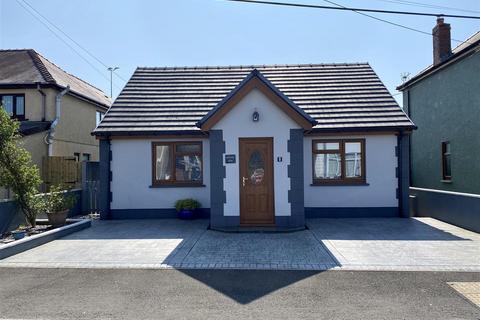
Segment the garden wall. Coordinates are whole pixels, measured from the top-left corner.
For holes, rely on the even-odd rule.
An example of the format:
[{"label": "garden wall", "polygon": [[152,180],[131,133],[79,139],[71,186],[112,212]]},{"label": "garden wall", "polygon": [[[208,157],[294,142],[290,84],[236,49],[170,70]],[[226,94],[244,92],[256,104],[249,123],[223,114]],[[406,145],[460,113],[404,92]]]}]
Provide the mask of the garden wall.
[{"label": "garden wall", "polygon": [[[25,224],[25,220],[22,213],[19,210],[14,200],[0,200],[0,234],[16,229],[20,224]],[[74,189],[68,192],[77,195],[78,199],[75,206],[71,209],[69,213],[69,217],[75,216],[84,212],[82,208],[82,189]]]}]

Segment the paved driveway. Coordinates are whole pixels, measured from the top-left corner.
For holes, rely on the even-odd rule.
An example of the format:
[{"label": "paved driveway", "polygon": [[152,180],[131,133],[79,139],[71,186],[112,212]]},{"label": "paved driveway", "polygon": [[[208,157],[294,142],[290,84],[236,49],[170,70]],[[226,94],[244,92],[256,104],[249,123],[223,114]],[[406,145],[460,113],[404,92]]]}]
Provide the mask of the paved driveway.
[{"label": "paved driveway", "polygon": [[325,245],[343,269],[366,270],[411,270],[420,271],[425,270],[436,271],[480,271],[480,235],[431,218],[401,219],[382,218],[373,219],[313,219],[307,222],[310,229]]},{"label": "paved driveway", "polygon": [[433,219],[424,218],[420,219],[313,219],[308,221],[308,230],[290,233],[225,233],[207,230],[208,222],[204,220],[189,221],[171,220],[143,220],[97,221],[90,228],[0,261],[0,267],[41,267],[86,268],[207,268],[321,270],[331,269],[362,270],[411,270],[480,271],[480,235]]}]

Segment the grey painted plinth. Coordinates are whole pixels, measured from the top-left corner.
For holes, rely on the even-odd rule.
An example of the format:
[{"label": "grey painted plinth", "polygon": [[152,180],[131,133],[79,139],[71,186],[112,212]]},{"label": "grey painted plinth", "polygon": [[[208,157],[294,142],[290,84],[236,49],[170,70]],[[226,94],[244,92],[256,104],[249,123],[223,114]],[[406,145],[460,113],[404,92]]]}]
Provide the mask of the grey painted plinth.
[{"label": "grey painted plinth", "polygon": [[18,240],[0,247],[0,259],[2,259],[22,252],[36,247],[78,231],[85,229],[91,226],[91,220],[81,219],[83,220],[73,219],[69,219],[68,222],[74,222],[62,227],[47,231],[43,233]]}]

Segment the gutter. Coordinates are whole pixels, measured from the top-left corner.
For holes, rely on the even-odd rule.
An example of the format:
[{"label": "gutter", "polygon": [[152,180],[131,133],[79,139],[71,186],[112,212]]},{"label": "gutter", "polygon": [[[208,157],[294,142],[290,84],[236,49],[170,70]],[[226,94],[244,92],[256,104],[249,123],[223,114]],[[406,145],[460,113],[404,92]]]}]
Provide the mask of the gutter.
[{"label": "gutter", "polygon": [[55,134],[55,130],[60,120],[61,110],[61,103],[62,97],[70,91],[70,87],[68,84],[67,87],[56,95],[55,100],[55,106],[56,114],[55,118],[50,127],[49,132],[45,138],[45,141],[48,146],[48,156],[52,156],[53,152],[53,139]]},{"label": "gutter", "polygon": [[41,83],[37,83],[37,88],[38,92],[42,95],[42,121],[45,121],[46,119],[46,96],[45,92],[41,89],[40,84]]}]

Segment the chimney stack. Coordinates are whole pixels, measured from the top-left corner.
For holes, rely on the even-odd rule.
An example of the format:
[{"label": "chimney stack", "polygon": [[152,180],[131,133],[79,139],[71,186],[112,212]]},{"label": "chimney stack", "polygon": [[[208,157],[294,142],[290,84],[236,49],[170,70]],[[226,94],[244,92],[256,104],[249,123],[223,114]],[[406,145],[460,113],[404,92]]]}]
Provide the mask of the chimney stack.
[{"label": "chimney stack", "polygon": [[451,49],[451,45],[450,24],[444,23],[444,18],[438,16],[436,26],[432,29],[433,41],[433,64],[436,65],[442,62],[448,58],[452,54]]}]

